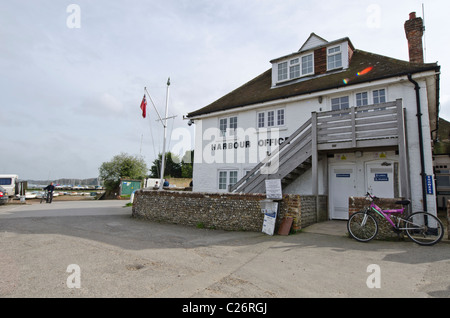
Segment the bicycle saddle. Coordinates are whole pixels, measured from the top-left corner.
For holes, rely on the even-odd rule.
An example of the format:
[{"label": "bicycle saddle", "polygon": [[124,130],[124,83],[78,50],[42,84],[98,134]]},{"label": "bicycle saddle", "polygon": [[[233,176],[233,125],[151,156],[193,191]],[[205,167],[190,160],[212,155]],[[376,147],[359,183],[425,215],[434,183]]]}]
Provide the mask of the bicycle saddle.
[{"label": "bicycle saddle", "polygon": [[403,200],[399,201],[396,201],[395,204],[400,204],[406,206],[410,204],[412,202],[409,200]]}]

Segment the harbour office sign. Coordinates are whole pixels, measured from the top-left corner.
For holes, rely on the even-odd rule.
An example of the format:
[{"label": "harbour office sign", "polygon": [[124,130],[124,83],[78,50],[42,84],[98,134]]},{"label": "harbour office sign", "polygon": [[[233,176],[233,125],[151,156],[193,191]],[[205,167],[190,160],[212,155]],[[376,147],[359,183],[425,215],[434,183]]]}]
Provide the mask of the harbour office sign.
[{"label": "harbour office sign", "polygon": [[[245,148],[251,148],[251,141],[249,140],[245,140],[245,141],[223,142],[221,143],[211,144],[211,151],[222,150],[232,149]],[[257,145],[260,147],[264,147],[279,146],[285,141],[289,138],[287,137],[278,137],[280,138],[262,139],[258,140]]]},{"label": "harbour office sign", "polygon": [[203,134],[203,154],[202,158],[205,163],[225,163],[229,164],[236,163],[242,163],[257,164],[269,155],[275,149],[283,144],[289,137],[280,136],[280,130],[276,128],[274,129],[263,129],[247,128],[249,129],[238,128],[224,132],[216,128],[207,128]]}]

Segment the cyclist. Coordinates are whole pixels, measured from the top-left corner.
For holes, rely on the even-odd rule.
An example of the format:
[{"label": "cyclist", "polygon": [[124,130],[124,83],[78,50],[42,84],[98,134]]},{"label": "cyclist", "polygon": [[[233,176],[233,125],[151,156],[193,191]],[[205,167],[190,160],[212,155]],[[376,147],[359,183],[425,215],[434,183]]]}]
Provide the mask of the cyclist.
[{"label": "cyclist", "polygon": [[43,189],[47,191],[47,201],[45,202],[50,203],[52,202],[53,195],[53,192],[55,188],[55,185],[54,187],[53,182],[50,182],[52,183],[45,188]]}]

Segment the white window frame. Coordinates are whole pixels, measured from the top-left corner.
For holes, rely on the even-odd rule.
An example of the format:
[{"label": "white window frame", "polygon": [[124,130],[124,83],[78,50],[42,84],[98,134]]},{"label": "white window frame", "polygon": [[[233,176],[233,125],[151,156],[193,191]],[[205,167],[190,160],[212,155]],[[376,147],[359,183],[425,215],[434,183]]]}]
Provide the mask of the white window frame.
[{"label": "white window frame", "polygon": [[[309,75],[314,74],[314,55],[315,54],[311,53],[309,54],[308,54],[301,56],[300,61],[301,59],[301,76],[305,76]],[[304,68],[304,64],[303,59],[308,57],[311,56],[311,71],[307,72],[303,72]],[[309,67],[308,68],[309,70]]]},{"label": "white window frame", "polygon": [[[231,185],[231,186],[238,182],[239,180],[239,170],[233,169],[220,169],[222,170],[218,170],[218,181],[217,185],[219,191],[228,191],[229,186]],[[225,183],[222,182],[224,177],[225,177]]]},{"label": "white window frame", "polygon": [[276,110],[277,118],[277,126],[280,127],[285,125],[285,110],[284,108],[280,108]]},{"label": "white window frame", "polygon": [[229,134],[230,136],[234,136],[238,127],[238,117],[236,116],[231,116],[233,117],[229,117]]},{"label": "white window frame", "polygon": [[[310,53],[299,55],[293,58],[279,62],[277,65],[277,81],[278,83],[287,81],[299,78],[306,76],[313,75],[314,73],[314,53],[310,51]],[[304,63],[309,63],[308,64],[307,71],[304,73]],[[306,62],[303,60],[311,56],[311,59]]]},{"label": "white window frame", "polygon": [[[385,87],[381,87],[383,88],[369,90],[361,91],[355,93],[355,99],[354,97],[355,105],[356,107],[369,105],[373,105],[387,102],[388,101],[387,94],[387,90]],[[358,105],[358,94],[367,94],[367,104]],[[375,92],[381,92],[379,91],[384,91],[384,96],[383,94],[384,101],[380,102],[381,101],[376,102],[374,96]]]},{"label": "white window frame", "polygon": [[238,117],[236,116],[228,116],[230,117],[225,117],[219,118],[219,124],[220,136],[223,137],[234,136],[237,128],[238,126]]},{"label": "white window frame", "polygon": [[[275,108],[257,112],[256,119],[256,126],[258,129],[263,128],[268,128],[281,127],[285,126],[286,118],[286,111],[284,107],[282,108]],[[272,118],[273,122],[270,122],[270,118]],[[273,114],[273,117],[270,116]],[[261,118],[263,119],[261,122]]]},{"label": "white window frame", "polygon": [[[369,105],[370,102],[369,101],[370,95],[368,91],[363,91],[355,94],[355,106],[357,107]],[[362,103],[359,106],[358,103],[358,97],[359,93],[361,95],[361,99],[360,99]],[[366,95],[364,99],[363,93],[364,94]],[[365,100],[365,104],[364,102]]]},{"label": "white window frame", "polygon": [[276,120],[275,117],[275,110],[271,110],[267,111],[267,127],[274,127],[275,125]]},{"label": "white window frame", "polygon": [[[330,101],[330,105],[331,111],[347,109],[351,108],[350,107],[350,96],[348,95],[342,95],[344,96],[339,96],[331,98]],[[339,109],[333,109],[333,100],[335,100],[338,99],[339,101]],[[342,102],[343,97],[348,99],[348,107],[346,108],[342,108],[343,103]]]},{"label": "white window frame", "polygon": [[264,128],[265,126],[265,120],[266,116],[265,112],[258,112],[257,115],[257,127],[260,128]]},{"label": "white window frame", "polygon": [[[372,98],[373,104],[377,104],[386,103],[387,101],[387,90],[384,88],[378,88],[380,89],[376,89],[372,90]],[[384,100],[383,102],[377,101],[379,102],[375,102],[375,92],[379,92],[378,93],[381,91],[384,91],[384,95],[383,96]],[[378,96],[377,98],[379,99],[380,97]]]},{"label": "white window frame", "polygon": [[[343,53],[341,45],[337,45],[337,46],[328,47],[327,50],[327,69],[328,71],[331,70],[343,68]],[[340,56],[340,66],[336,66],[336,58],[339,54]],[[339,51],[335,51],[330,53],[330,51],[335,49],[339,47]],[[330,63],[330,58],[333,57],[333,63]],[[330,64],[335,64],[333,65]]]},{"label": "white window frame", "polygon": [[[335,111],[347,109],[350,109],[351,105],[350,104],[350,95],[341,95],[343,96],[339,96],[330,98],[330,107],[331,111]],[[335,100],[338,99],[339,101],[339,109],[333,109],[333,100]],[[342,104],[342,100],[343,98],[347,98],[348,102],[348,107],[346,108],[342,108],[343,102]],[[342,113],[340,114],[336,114],[332,115],[332,117],[336,117],[348,115],[350,113]]]},{"label": "white window frame", "polygon": [[220,136],[222,137],[226,136],[228,125],[228,118],[220,118],[219,120],[219,124]]},{"label": "white window frame", "polygon": [[[301,76],[301,70],[302,66],[301,65],[301,61],[299,57],[292,59],[289,62],[289,79],[297,78]],[[294,71],[293,70],[293,69],[298,69]],[[294,72],[294,76],[293,74]]]},{"label": "white window frame", "polygon": [[278,66],[278,82],[280,82],[285,81],[289,79],[289,65],[288,61],[285,61],[278,63],[277,68]]},{"label": "white window frame", "polygon": [[[375,89],[371,91],[373,105],[378,104],[386,103],[387,101],[387,89],[385,88],[378,88],[380,89]],[[378,101],[376,103],[375,100],[375,92],[379,92],[378,93],[381,91],[384,91],[384,95],[381,97],[384,98],[384,101],[380,101],[380,96],[377,97]],[[374,109],[376,110],[384,110],[387,108],[385,107],[381,107],[379,108]]]}]

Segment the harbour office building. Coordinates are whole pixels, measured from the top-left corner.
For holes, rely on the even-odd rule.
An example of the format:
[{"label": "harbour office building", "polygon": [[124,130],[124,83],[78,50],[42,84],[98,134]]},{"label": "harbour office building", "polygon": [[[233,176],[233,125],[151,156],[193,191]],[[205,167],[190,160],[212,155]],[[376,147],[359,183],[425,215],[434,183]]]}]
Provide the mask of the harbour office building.
[{"label": "harbour office building", "polygon": [[439,110],[439,82],[440,66],[436,63],[424,63],[422,43],[423,21],[412,12],[405,25],[410,61],[403,61],[357,49],[347,37],[329,42],[313,32],[298,51],[272,60],[270,69],[209,105],[190,113],[186,116],[196,127],[193,178],[193,192],[222,192],[265,193],[265,179],[281,179],[283,194],[328,195],[328,215],[330,219],[348,219],[348,198],[352,196],[364,196],[368,190],[374,195],[387,198],[402,197],[412,200],[412,211],[425,210],[436,214],[436,204],[433,180],[432,147],[437,134]]}]

